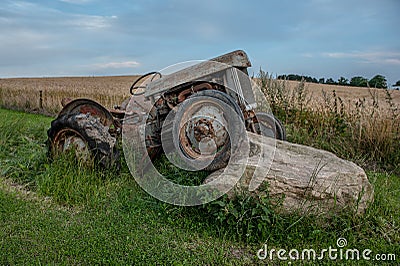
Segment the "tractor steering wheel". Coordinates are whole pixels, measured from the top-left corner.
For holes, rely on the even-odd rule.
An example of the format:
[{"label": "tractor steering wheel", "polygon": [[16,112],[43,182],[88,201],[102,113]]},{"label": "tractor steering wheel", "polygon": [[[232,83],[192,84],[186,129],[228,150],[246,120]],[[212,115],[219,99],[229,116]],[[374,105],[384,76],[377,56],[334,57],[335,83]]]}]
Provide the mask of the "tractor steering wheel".
[{"label": "tractor steering wheel", "polygon": [[162,75],[160,72],[154,71],[155,72],[150,72],[146,74],[145,74],[140,77],[134,82],[130,88],[130,94],[136,96],[141,95],[145,93],[145,90],[139,91],[141,92],[135,92],[139,89],[145,89],[146,87],[147,86],[142,86],[140,85],[136,86],[137,83],[144,78],[151,75],[154,75],[151,79],[152,82],[154,78],[157,75],[159,75],[161,79]]}]

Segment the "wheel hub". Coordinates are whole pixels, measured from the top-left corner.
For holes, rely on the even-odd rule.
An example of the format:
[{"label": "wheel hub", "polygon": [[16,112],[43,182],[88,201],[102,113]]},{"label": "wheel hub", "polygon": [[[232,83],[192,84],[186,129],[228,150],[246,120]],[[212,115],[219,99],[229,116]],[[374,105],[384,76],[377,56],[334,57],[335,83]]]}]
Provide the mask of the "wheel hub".
[{"label": "wheel hub", "polygon": [[211,155],[216,153],[221,147],[225,145],[228,140],[228,134],[225,126],[226,122],[223,116],[222,110],[214,106],[203,106],[196,111],[188,122],[184,126],[185,137],[191,144],[185,147],[192,150],[188,153],[193,155],[193,151],[197,156],[202,155]]},{"label": "wheel hub", "polygon": [[90,161],[90,152],[88,148],[87,144],[81,135],[76,131],[72,129],[68,128],[69,129],[64,129],[59,132],[54,139],[53,144],[56,150],[55,153],[60,152],[62,153],[74,150],[76,156],[79,160],[84,161]]}]

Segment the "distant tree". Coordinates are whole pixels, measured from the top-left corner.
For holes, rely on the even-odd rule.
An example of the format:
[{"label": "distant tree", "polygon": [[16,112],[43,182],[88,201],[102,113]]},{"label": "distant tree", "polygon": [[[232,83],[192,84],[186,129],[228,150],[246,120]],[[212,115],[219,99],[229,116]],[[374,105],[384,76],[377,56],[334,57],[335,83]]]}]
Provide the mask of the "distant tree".
[{"label": "distant tree", "polygon": [[322,84],[326,83],[325,82],[325,78],[320,78],[318,82]]},{"label": "distant tree", "polygon": [[361,87],[367,87],[368,85],[368,79],[365,78],[360,76],[355,76],[357,77],[352,77],[350,81],[350,85],[352,86]]},{"label": "distant tree", "polygon": [[328,78],[325,83],[328,84],[333,84],[331,85],[337,84],[332,78]]},{"label": "distant tree", "polygon": [[400,80],[399,80],[392,86],[396,87],[400,87]]},{"label": "distant tree", "polygon": [[313,82],[313,78],[309,76],[303,76],[302,78],[307,82]]},{"label": "distant tree", "polygon": [[303,80],[307,82],[316,82],[316,79],[308,76],[304,76],[296,74],[290,74],[286,75],[280,75],[276,78],[281,79],[282,79],[294,81],[299,81]]},{"label": "distant tree", "polygon": [[296,74],[289,74],[287,77],[288,80],[299,81],[301,81],[301,76],[300,76]]},{"label": "distant tree", "polygon": [[378,88],[387,88],[387,81],[385,77],[381,75],[376,75],[368,82],[371,87]]},{"label": "distant tree", "polygon": [[343,77],[340,77],[338,80],[338,84],[341,85],[348,85],[349,84],[349,80]]}]

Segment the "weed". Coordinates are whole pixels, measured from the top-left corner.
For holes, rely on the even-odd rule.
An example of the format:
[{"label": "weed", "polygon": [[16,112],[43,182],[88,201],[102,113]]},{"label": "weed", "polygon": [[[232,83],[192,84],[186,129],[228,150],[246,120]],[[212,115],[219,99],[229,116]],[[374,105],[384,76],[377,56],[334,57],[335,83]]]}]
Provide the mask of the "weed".
[{"label": "weed", "polygon": [[379,168],[399,173],[400,154],[400,110],[393,100],[392,92],[386,89],[383,103],[376,89],[367,89],[370,97],[358,99],[353,106],[350,101],[346,109],[344,100],[333,89],[332,93],[322,92],[322,101],[315,100],[307,89],[303,80],[291,89],[286,80],[274,80],[272,75],[260,70],[257,80],[262,90],[271,104],[273,113],[285,122],[287,130],[288,140],[294,142],[328,150],[333,152],[340,157],[354,161],[359,164],[370,169]]},{"label": "weed", "polygon": [[256,195],[252,195],[242,192],[237,193],[233,199],[228,198],[226,195],[217,200],[203,206],[205,210],[220,227],[227,228],[231,234],[236,236],[239,240],[247,242],[257,242],[262,239],[266,239],[271,232],[270,228],[277,221],[277,216],[275,213],[276,203],[272,203],[267,191],[267,186],[260,189],[267,192],[263,193],[260,193]]},{"label": "weed", "polygon": [[177,184],[189,186],[197,186],[201,185],[210,172],[206,171],[188,171],[180,168],[176,166],[168,160],[167,156],[162,155],[155,161],[154,166],[164,177],[168,179]]}]

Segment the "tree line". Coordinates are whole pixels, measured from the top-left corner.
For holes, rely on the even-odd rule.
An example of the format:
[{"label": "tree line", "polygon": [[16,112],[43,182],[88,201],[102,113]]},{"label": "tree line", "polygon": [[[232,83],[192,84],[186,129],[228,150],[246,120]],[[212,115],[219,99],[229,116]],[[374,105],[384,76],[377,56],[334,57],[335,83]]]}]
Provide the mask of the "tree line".
[{"label": "tree line", "polygon": [[[387,82],[386,77],[379,74],[368,80],[367,78],[360,76],[356,76],[351,78],[350,80],[344,77],[340,77],[337,81],[331,78],[326,79],[322,78],[317,79],[313,77],[294,74],[287,75],[281,75],[277,76],[277,79],[288,80],[301,81],[303,80],[307,82],[324,84],[337,85],[347,86],[362,87],[383,88],[387,88]],[[400,81],[398,81],[394,86],[400,85]]]}]

